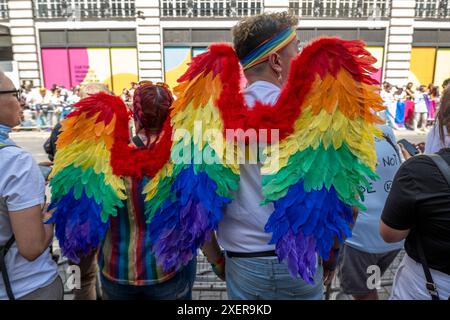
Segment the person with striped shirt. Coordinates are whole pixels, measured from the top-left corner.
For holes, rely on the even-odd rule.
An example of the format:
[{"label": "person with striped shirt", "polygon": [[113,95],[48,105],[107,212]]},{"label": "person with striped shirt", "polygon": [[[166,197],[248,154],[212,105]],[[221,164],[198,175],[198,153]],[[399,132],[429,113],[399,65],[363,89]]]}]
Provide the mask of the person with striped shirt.
[{"label": "person with striped shirt", "polygon": [[[149,235],[150,230],[149,225],[146,221],[143,190],[146,183],[146,178],[141,179],[137,178],[125,177],[124,181],[126,186],[127,200],[124,200],[124,207],[120,208],[116,217],[111,219],[109,228],[98,254],[98,260],[104,299],[117,300],[151,299],[160,300],[190,300],[196,272],[196,259],[191,260],[185,267],[176,272],[164,272],[158,264],[151,249],[152,245]],[[155,85],[150,82],[143,82],[135,90],[133,102],[133,110],[137,136],[133,137],[132,142],[136,147],[151,148],[157,143],[161,132],[163,124],[169,113],[169,109],[173,101],[172,94],[166,86],[160,84]]]}]

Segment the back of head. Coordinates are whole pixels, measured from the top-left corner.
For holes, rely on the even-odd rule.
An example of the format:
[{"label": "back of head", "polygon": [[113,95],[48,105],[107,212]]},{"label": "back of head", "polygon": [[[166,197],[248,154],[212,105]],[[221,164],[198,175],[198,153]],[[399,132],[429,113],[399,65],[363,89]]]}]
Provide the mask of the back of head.
[{"label": "back of head", "polygon": [[298,23],[298,18],[295,17],[286,12],[278,12],[276,13],[266,13],[259,15],[248,17],[243,19],[232,29],[233,35],[233,42],[235,50],[239,59],[242,59],[246,56],[253,50],[270,38],[283,30],[287,28],[295,28]]},{"label": "back of head", "polygon": [[88,83],[90,84],[82,85],[80,88],[80,98],[82,99],[94,94],[101,92],[109,93],[109,89],[108,88],[105,84],[99,83]]},{"label": "back of head", "polygon": [[430,91],[430,95],[433,97],[439,97],[439,87],[437,86],[433,86]]},{"label": "back of head", "polygon": [[166,85],[156,85],[149,81],[145,81],[140,83],[134,93],[133,102],[133,114],[137,127],[137,132],[143,129],[147,135],[152,134],[159,134],[162,130],[164,122],[169,114],[169,110],[174,100],[172,94]]},{"label": "back of head", "polygon": [[444,91],[447,87],[449,87],[450,85],[450,78],[448,78],[444,80],[442,84],[442,87]]}]

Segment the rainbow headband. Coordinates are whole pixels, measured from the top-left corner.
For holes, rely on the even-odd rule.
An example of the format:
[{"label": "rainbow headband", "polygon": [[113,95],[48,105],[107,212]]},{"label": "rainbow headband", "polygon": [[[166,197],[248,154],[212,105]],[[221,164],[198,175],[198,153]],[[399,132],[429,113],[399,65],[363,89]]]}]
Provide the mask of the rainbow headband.
[{"label": "rainbow headband", "polygon": [[269,55],[280,50],[290,43],[294,39],[296,38],[296,30],[291,28],[287,28],[262,43],[248,54],[247,56],[240,60],[241,65],[242,65],[244,70],[252,67],[267,60]]}]

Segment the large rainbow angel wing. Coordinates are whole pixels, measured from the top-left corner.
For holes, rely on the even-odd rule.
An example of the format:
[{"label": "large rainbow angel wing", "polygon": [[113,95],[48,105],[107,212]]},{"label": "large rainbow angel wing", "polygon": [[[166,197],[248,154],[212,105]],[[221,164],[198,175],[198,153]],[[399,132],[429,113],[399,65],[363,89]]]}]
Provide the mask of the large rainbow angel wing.
[{"label": "large rainbow angel wing", "polygon": [[[52,195],[49,211],[53,212],[48,222],[56,223],[56,235],[59,241],[63,254],[73,261],[77,262],[81,256],[85,255],[98,247],[109,226],[109,217],[117,215],[117,208],[124,206],[122,200],[126,199],[125,187],[121,178],[114,173],[110,163],[111,157],[111,150],[120,133],[117,127],[128,127],[128,113],[124,104],[119,98],[104,93],[100,93],[82,100],[76,105],[77,109],[73,112],[62,123],[60,134],[57,141],[57,151],[52,172],[52,178],[50,183]],[[128,137],[124,137],[124,141],[128,141]]]},{"label": "large rainbow angel wing", "polygon": [[[231,200],[230,190],[237,190],[239,179],[239,167],[236,161],[236,133],[228,140],[226,130],[278,130],[280,141],[271,141],[272,134],[265,140],[271,144],[266,151],[271,155],[263,162],[263,192],[267,202],[274,202],[275,209],[265,229],[273,234],[272,241],[281,260],[287,260],[292,274],[310,282],[314,273],[316,251],[326,259],[334,239],[350,235],[351,206],[360,205],[358,187],[374,177],[375,161],[374,136],[380,134],[374,124],[379,120],[371,111],[381,110],[381,101],[369,74],[374,71],[371,65],[375,61],[359,41],[348,41],[332,38],[324,38],[309,45],[294,61],[288,84],[283,90],[275,106],[257,102],[252,109],[247,108],[240,88],[241,72],[238,59],[233,49],[225,44],[212,45],[207,52],[196,57],[185,74],[180,79],[180,85],[176,89],[177,99],[171,114],[171,124],[173,128],[173,141],[170,160],[145,187],[148,214],[154,251],[160,264],[167,270],[177,269],[188,262],[207,238],[209,232],[216,229],[224,208]],[[214,161],[204,161],[205,152]]]},{"label": "large rainbow angel wing", "polygon": [[294,123],[285,126],[288,130],[280,132],[281,140],[270,148],[278,150],[277,157],[273,156],[265,162],[262,169],[263,179],[263,193],[267,202],[273,202],[275,209],[266,226],[266,231],[272,233],[271,243],[276,244],[276,251],[280,260],[286,260],[293,276],[300,275],[306,282],[312,282],[316,266],[316,252],[327,261],[335,237],[341,240],[352,235],[349,224],[353,222],[352,206],[362,208],[360,187],[368,185],[370,179],[376,179],[375,169],[376,161],[374,137],[381,137],[381,131],[375,124],[382,122],[374,113],[383,109],[376,82],[369,75],[376,70],[371,65],[376,61],[364,47],[363,41],[347,41],[335,38],[321,38],[306,46],[291,67],[288,85],[282,92],[278,101],[274,107],[282,114],[285,109],[289,116],[293,112],[298,114]]},{"label": "large rainbow angel wing", "polygon": [[208,239],[210,232],[217,229],[218,222],[222,219],[222,208],[231,201],[230,191],[237,189],[239,181],[239,166],[232,162],[226,160],[228,149],[234,154],[234,144],[223,139],[224,121],[216,104],[225,86],[224,76],[227,72],[231,57],[237,60],[234,51],[228,46],[217,45],[211,47],[209,51],[194,58],[187,72],[179,80],[180,84],[175,89],[176,100],[171,111],[171,123],[173,132],[170,161],[148,182],[144,189],[146,197],[146,211],[150,225],[150,235],[157,260],[163,267],[165,271],[177,269],[186,264],[197,254],[197,249]]}]

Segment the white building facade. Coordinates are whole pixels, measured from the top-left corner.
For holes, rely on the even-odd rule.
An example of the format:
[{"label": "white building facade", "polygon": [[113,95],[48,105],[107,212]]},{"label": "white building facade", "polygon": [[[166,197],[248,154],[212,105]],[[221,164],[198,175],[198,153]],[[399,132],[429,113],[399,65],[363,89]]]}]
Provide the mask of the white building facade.
[{"label": "white building facade", "polygon": [[378,59],[377,66],[380,70],[375,77],[381,81],[388,81],[395,85],[404,85],[409,81],[419,84],[440,83],[450,75],[450,1],[446,0],[263,0],[110,0],[0,0],[0,67],[16,77],[19,82],[32,81],[34,86],[50,87],[55,84],[69,87],[88,82],[104,82],[118,95],[132,81],[145,80],[164,81],[173,86],[193,56],[204,51],[209,44],[219,41],[230,42],[232,28],[240,18],[265,12],[288,11],[299,16],[298,35],[303,43],[322,35],[339,36],[345,39],[361,39],[365,41],[368,49]]}]

